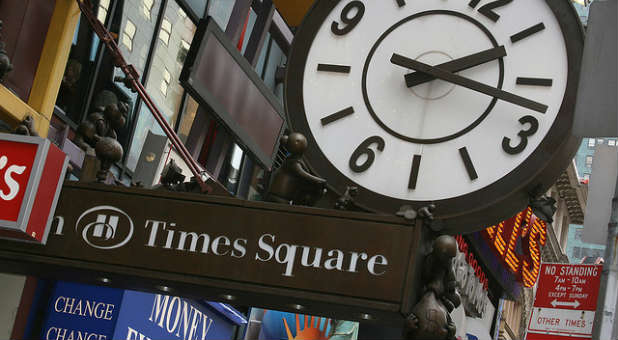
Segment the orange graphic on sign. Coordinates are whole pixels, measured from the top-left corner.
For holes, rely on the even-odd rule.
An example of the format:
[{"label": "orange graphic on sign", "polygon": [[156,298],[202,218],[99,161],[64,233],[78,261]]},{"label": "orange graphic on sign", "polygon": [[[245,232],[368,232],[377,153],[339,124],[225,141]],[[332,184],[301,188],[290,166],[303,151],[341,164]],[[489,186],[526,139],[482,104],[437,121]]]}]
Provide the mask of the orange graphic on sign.
[{"label": "orange graphic on sign", "polygon": [[[287,335],[289,340],[327,340],[328,338],[326,334],[327,330],[331,324],[331,320],[313,316],[311,318],[311,322],[309,322],[309,316],[305,314],[304,327],[301,331],[300,326],[299,315],[297,314],[295,315],[296,321],[296,336],[293,336],[285,318],[282,319],[284,323]],[[323,325],[323,330],[321,331],[320,329]]]}]

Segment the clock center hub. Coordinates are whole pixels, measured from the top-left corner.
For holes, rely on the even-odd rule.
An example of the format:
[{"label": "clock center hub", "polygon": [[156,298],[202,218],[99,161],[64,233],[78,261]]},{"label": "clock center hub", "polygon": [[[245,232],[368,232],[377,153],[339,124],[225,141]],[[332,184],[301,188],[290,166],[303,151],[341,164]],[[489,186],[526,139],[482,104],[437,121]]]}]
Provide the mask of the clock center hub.
[{"label": "clock center hub", "polygon": [[[440,80],[436,80],[423,84],[417,86],[409,87],[410,91],[416,96],[425,100],[436,100],[445,97],[455,88],[455,84]],[[428,51],[419,55],[414,59],[426,64],[435,65],[451,61],[455,59],[445,52],[439,51]]]},{"label": "clock center hub", "polygon": [[[472,55],[500,47],[489,30],[477,20],[460,12],[448,10],[431,10],[413,14],[401,20],[390,27],[379,37],[370,50],[364,64],[361,88],[364,101],[370,115],[381,128],[393,136],[405,141],[418,144],[435,144],[454,139],[467,133],[480,124],[490,114],[498,99],[443,80],[437,79],[421,72],[394,65],[391,61],[391,57],[396,54],[418,61],[426,65],[450,72],[450,68],[461,63]],[[473,66],[456,69],[453,73],[498,89],[502,88],[504,77],[504,61],[499,57]],[[411,76],[415,79],[412,83],[408,83]]]}]

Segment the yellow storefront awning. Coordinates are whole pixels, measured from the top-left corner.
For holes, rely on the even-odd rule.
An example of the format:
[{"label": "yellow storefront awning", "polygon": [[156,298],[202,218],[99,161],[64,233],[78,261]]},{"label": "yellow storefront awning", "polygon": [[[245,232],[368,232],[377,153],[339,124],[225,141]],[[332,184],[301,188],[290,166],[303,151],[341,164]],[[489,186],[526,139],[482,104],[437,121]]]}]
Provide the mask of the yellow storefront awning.
[{"label": "yellow storefront awning", "polygon": [[296,27],[300,25],[303,18],[310,8],[314,1],[315,0],[273,0],[274,4],[281,15],[286,21],[290,27]]}]

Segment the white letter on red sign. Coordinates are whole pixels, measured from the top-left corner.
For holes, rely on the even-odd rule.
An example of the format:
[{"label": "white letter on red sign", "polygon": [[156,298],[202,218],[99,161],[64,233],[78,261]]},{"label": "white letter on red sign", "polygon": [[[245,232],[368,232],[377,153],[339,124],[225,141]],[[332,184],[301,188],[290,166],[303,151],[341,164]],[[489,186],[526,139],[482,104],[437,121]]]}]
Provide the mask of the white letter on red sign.
[{"label": "white letter on red sign", "polygon": [[[19,192],[20,187],[18,182],[14,180],[11,176],[13,173],[22,174],[26,170],[26,166],[22,166],[12,165],[7,170],[4,176],[4,180],[10,191],[7,195],[0,189],[0,198],[6,201],[9,201],[15,198]],[[8,162],[7,156],[2,156],[0,159],[0,169],[4,168]]]}]

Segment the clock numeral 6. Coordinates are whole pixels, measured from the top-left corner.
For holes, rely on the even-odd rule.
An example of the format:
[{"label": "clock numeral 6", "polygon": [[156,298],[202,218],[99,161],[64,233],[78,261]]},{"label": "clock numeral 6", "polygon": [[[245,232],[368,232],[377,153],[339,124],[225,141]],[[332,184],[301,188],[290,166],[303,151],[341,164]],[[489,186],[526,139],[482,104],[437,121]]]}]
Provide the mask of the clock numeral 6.
[{"label": "clock numeral 6", "polygon": [[532,116],[528,115],[519,119],[519,121],[522,125],[527,124],[531,125],[526,129],[522,129],[518,134],[521,140],[517,146],[513,147],[510,146],[511,139],[505,136],[502,143],[502,149],[509,154],[513,155],[518,154],[525,150],[528,143],[528,137],[532,136],[537,132],[539,127],[539,123],[537,119]]},{"label": "clock numeral 6", "polygon": [[[375,151],[368,147],[373,144],[377,144],[377,148],[379,151],[383,151],[385,147],[385,143],[384,139],[378,136],[373,136],[368,138],[362,143],[359,146],[353,153],[351,157],[349,162],[349,166],[354,172],[359,173],[366,171],[373,163],[375,159]],[[356,164],[362,155],[366,155],[367,157],[365,161],[360,165]]]},{"label": "clock numeral 6", "polygon": [[[360,1],[352,1],[344,7],[340,17],[343,24],[346,24],[341,28],[339,28],[339,23],[334,20],[331,26],[331,30],[334,34],[339,36],[344,35],[350,32],[359,23],[363,16],[365,12],[365,8],[364,4]],[[350,18],[350,13],[353,9],[357,9],[354,15]]]}]

